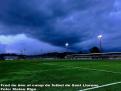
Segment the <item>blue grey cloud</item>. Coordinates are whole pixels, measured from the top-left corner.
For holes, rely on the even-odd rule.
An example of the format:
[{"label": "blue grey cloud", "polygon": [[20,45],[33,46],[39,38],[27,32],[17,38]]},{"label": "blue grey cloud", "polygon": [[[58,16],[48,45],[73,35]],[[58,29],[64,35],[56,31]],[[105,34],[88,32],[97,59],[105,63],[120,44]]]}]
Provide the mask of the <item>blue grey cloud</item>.
[{"label": "blue grey cloud", "polygon": [[[52,45],[57,46],[63,47],[66,42],[70,42],[70,48],[74,49],[78,48],[77,49],[81,48],[84,49],[86,45],[87,47],[85,48],[89,48],[93,46],[97,46],[98,44],[97,38],[96,38],[98,34],[103,34],[104,36],[103,41],[104,39],[104,47],[108,49],[114,48],[114,46],[120,48],[118,45],[121,45],[119,42],[114,41],[118,39],[121,35],[119,34],[120,30],[121,19],[120,14],[121,16],[121,9],[120,4],[121,6],[121,1],[119,0],[110,0],[110,2],[105,0],[53,0],[28,0],[30,1],[22,0],[18,0],[20,1],[14,0],[9,0],[3,1],[4,0],[0,1],[0,29],[2,29],[0,33],[1,34],[10,35],[19,34],[23,34],[23,33],[28,36],[31,37],[38,39],[40,41],[48,43]],[[108,48],[109,43],[116,43],[116,45],[110,45],[110,48]]]},{"label": "blue grey cloud", "polygon": [[59,47],[57,47],[47,43],[41,42],[39,40],[32,38],[30,38],[24,34],[20,34],[16,35],[12,35],[14,36],[10,35],[9,36],[3,35],[1,35],[0,38],[0,48],[3,50],[0,50],[0,53],[15,53],[24,54],[22,53],[27,54],[39,54],[51,52],[62,52],[66,49]]}]

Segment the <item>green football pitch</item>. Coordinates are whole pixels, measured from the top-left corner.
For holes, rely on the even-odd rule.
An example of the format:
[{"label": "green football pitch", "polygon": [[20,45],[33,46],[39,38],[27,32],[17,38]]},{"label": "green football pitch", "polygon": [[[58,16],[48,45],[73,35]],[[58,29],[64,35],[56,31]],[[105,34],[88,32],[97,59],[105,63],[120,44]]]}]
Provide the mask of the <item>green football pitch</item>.
[{"label": "green football pitch", "polygon": [[63,60],[55,59],[57,60],[49,59],[51,60],[40,59],[37,59],[33,60],[28,60],[4,61],[0,61],[0,84],[24,84],[28,85],[29,84],[33,85],[38,86],[36,91],[121,91],[121,61],[109,60]]}]

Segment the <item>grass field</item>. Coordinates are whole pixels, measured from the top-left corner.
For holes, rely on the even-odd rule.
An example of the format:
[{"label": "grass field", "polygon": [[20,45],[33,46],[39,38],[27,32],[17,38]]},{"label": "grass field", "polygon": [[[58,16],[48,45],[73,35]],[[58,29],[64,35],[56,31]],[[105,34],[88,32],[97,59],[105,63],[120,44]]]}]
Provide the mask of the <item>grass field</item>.
[{"label": "grass field", "polygon": [[[28,61],[30,60],[16,61],[0,61],[0,83],[9,84],[50,84],[50,85],[55,84],[53,85],[58,84],[63,87],[44,87],[38,88],[38,90],[36,91],[78,91],[84,89],[82,90],[85,91],[121,91],[121,61],[115,61],[105,60],[101,61],[92,60],[94,61],[71,60],[54,60],[56,61],[51,60],[37,59],[38,60],[34,60]],[[89,87],[83,86],[78,86],[79,84],[84,85],[82,84],[86,84],[91,85],[89,84],[103,86],[98,88],[90,90],[84,90],[85,89],[90,88],[94,88],[90,86]],[[61,85],[65,84],[71,85],[69,87],[65,86],[64,87]],[[72,84],[77,85],[74,87],[72,87]],[[108,85],[109,83],[109,87]]]}]

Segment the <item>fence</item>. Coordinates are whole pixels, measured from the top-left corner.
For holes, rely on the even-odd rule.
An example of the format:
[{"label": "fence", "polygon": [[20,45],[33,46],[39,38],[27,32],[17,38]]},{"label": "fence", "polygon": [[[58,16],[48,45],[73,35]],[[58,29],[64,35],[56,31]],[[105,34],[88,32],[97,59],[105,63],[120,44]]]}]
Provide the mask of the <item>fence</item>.
[{"label": "fence", "polygon": [[64,58],[69,59],[121,59],[121,53],[119,52],[113,52],[109,53],[99,53],[85,54],[76,54],[68,55]]}]

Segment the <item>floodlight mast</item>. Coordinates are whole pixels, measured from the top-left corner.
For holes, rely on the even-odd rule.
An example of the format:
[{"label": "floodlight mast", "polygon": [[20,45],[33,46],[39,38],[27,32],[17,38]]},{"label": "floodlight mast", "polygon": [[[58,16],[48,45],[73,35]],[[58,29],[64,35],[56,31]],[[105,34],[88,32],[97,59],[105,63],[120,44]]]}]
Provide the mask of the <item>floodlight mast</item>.
[{"label": "floodlight mast", "polygon": [[99,44],[100,50],[102,53],[102,41],[103,35],[98,35],[97,37],[99,40]]},{"label": "floodlight mast", "polygon": [[22,51],[21,49],[21,54],[24,55],[26,50],[24,48]]},{"label": "floodlight mast", "polygon": [[68,51],[67,48],[69,47],[69,43],[67,42],[66,44],[65,42],[66,52]]}]

